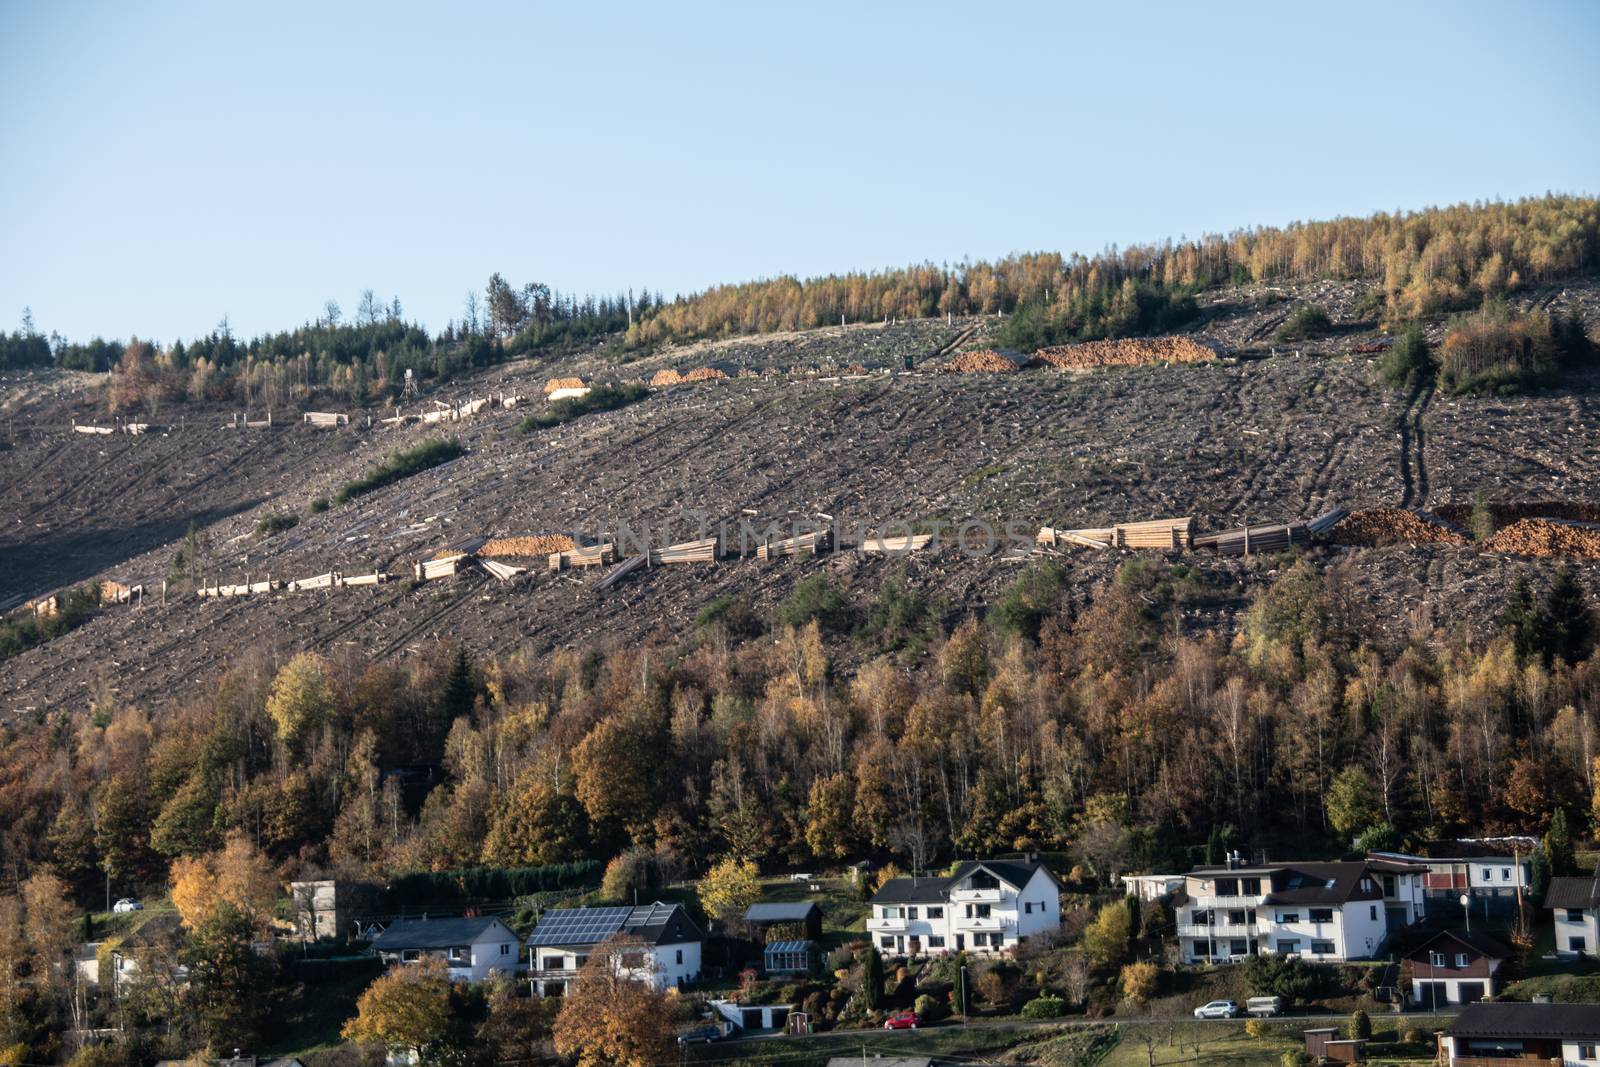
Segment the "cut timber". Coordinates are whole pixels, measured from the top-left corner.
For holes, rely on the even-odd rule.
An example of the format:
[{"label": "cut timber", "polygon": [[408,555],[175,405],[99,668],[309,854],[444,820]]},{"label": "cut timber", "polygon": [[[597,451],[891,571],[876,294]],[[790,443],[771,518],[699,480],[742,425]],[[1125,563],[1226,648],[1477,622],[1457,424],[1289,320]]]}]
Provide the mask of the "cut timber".
[{"label": "cut timber", "polygon": [[815,556],[831,547],[831,532],[826,530],[801,534],[795,537],[767,543],[760,546],[757,553],[759,559],[764,561],[786,556],[809,555]]},{"label": "cut timber", "polygon": [[476,551],[479,558],[513,557],[538,557],[571,550],[576,547],[574,539],[566,534],[528,534],[491,537]]},{"label": "cut timber", "polygon": [[132,435],[138,435],[147,432],[151,424],[133,422],[123,424],[121,428],[126,433]]},{"label": "cut timber", "polygon": [[323,588],[331,588],[335,583],[337,576],[333,571],[323,574],[302,579],[291,581],[286,584],[286,590],[291,591],[302,591]]},{"label": "cut timber", "polygon": [[337,584],[341,586],[358,586],[382,584],[390,580],[392,576],[383,572],[377,572],[370,574],[345,577],[341,576]]},{"label": "cut timber", "polygon": [[1015,372],[1036,364],[1035,358],[1005,349],[978,349],[960,353],[946,363],[943,369],[950,372],[973,372],[1004,373]]},{"label": "cut timber", "polygon": [[517,575],[526,573],[526,567],[507,564],[491,559],[485,559],[480,561],[483,568],[495,577],[503,581],[509,581]]},{"label": "cut timber", "polygon": [[589,385],[582,377],[560,377],[548,379],[543,388],[543,394],[548,398],[555,399],[551,395],[559,392],[569,395],[575,395],[570,391],[577,390],[588,391]]},{"label": "cut timber", "polygon": [[872,538],[865,541],[857,548],[860,552],[868,554],[896,554],[923,550],[932,540],[933,534],[917,534],[908,536],[884,537]]},{"label": "cut timber", "polygon": [[591,546],[579,546],[563,551],[549,554],[548,563],[550,571],[559,571],[569,567],[587,567],[609,565],[615,561],[615,551],[612,543],[608,542]]},{"label": "cut timber", "polygon": [[679,384],[684,381],[683,375],[674,368],[664,368],[653,375],[649,383],[651,387],[664,387]]},{"label": "cut timber", "polygon": [[1088,342],[1080,344],[1046,347],[1037,352],[1038,361],[1053,368],[1070,370],[1109,366],[1127,366],[1160,363],[1195,363],[1215,361],[1220,354],[1214,349],[1185,335]]},{"label": "cut timber", "polygon": [[458,553],[442,558],[418,562],[414,567],[414,577],[418,580],[432,580],[457,574],[465,565],[469,557],[464,553]]},{"label": "cut timber", "polygon": [[1310,533],[1315,536],[1320,536],[1331,530],[1346,518],[1349,513],[1345,509],[1336,507],[1329,511],[1308,521],[1306,525]]},{"label": "cut timber", "polygon": [[78,425],[74,424],[73,428],[75,432],[83,434],[96,435],[110,435],[115,432],[115,428],[111,427],[104,427],[88,425]]},{"label": "cut timber", "polygon": [[1192,519],[1188,516],[1119,524],[1109,528],[1085,528],[1068,530],[1042,527],[1036,537],[1037,543],[1058,547],[1063,543],[1098,548],[1120,548],[1182,551],[1190,546]]},{"label": "cut timber", "polygon": [[1359,510],[1343,515],[1327,533],[1333,543],[1353,547],[1379,547],[1401,544],[1467,544],[1471,539],[1467,532],[1425,512],[1388,506]]},{"label": "cut timber", "polygon": [[1600,558],[1600,525],[1565,519],[1545,517],[1522,518],[1496,533],[1482,544],[1484,551],[1537,557],[1572,556],[1587,558]]},{"label": "cut timber", "polygon": [[1253,553],[1280,551],[1296,544],[1307,544],[1310,539],[1310,531],[1305,521],[1285,524],[1269,524],[1232,529],[1194,537],[1194,548],[1212,548],[1220,555],[1249,555]]},{"label": "cut timber", "polygon": [[719,538],[714,537],[672,545],[650,554],[652,564],[669,564],[715,562],[719,554]]},{"label": "cut timber", "polygon": [[308,424],[315,428],[335,428],[348,425],[349,419],[348,414],[317,412],[304,412],[303,417],[303,423]]},{"label": "cut timber", "polygon": [[595,585],[596,592],[603,592],[611,587],[628,575],[644,566],[647,562],[649,557],[645,553],[632,557],[615,566]]}]

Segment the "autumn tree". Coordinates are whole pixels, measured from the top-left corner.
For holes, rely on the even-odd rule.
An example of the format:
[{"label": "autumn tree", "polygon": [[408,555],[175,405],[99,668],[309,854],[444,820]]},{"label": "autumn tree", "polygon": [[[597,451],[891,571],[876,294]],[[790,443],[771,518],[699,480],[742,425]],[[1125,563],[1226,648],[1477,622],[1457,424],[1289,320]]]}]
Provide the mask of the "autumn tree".
[{"label": "autumn tree", "polygon": [[728,857],[712,867],[699,881],[697,891],[702,906],[706,914],[716,919],[726,927],[741,920],[745,912],[760,896],[759,870],[754,862]]},{"label": "autumn tree", "polygon": [[665,995],[650,982],[647,967],[651,958],[650,947],[638,938],[618,935],[596,946],[566,992],[553,1027],[557,1054],[576,1058],[578,1067],[651,1067],[671,1061],[673,1050],[669,1014]]},{"label": "autumn tree", "polygon": [[203,1026],[209,1048],[214,1055],[258,1043],[271,1006],[269,998],[275,971],[272,961],[253,947],[259,919],[224,900],[193,930],[180,956],[188,970],[189,984],[184,999]]},{"label": "autumn tree", "polygon": [[528,771],[523,774],[503,796],[483,846],[483,862],[505,867],[542,865],[570,861],[582,855],[587,845],[587,821],[583,807],[569,794],[561,792],[542,781],[536,772]]},{"label": "autumn tree", "polygon": [[225,905],[260,928],[264,925],[279,891],[280,883],[268,860],[244,834],[234,832],[221,852],[199,857],[181,857],[173,863],[170,874],[172,902],[185,926],[192,931],[197,930]]},{"label": "autumn tree", "polygon": [[1348,843],[1360,832],[1382,820],[1381,806],[1370,778],[1361,766],[1351,765],[1342,770],[1335,778],[1328,791],[1325,807],[1328,824],[1340,841]]},{"label": "autumn tree", "polygon": [[77,941],[76,924],[77,909],[71,903],[69,887],[63,880],[50,873],[40,871],[21,883],[21,893],[24,915],[23,931],[32,957],[34,975],[47,983],[63,985],[70,981],[70,952]]},{"label": "autumn tree", "polygon": [[1114,968],[1127,957],[1133,929],[1132,913],[1126,900],[1118,900],[1102,907],[1095,919],[1085,930],[1083,937],[1083,945],[1086,956],[1099,968]]},{"label": "autumn tree", "polygon": [[452,1000],[452,983],[444,960],[429,956],[419,962],[391,968],[371,983],[357,1000],[357,1015],[345,1023],[341,1032],[345,1040],[380,1045],[387,1053],[409,1055],[422,1064],[448,1064],[451,1039],[458,1031]]},{"label": "autumn tree", "polygon": [[267,701],[267,712],[276,726],[278,738],[292,748],[303,737],[331,718],[336,710],[327,662],[320,656],[310,651],[293,656],[278,672],[273,681]]},{"label": "autumn tree", "polygon": [[1135,1004],[1144,1004],[1154,996],[1159,982],[1159,969],[1155,963],[1147,961],[1140,961],[1126,964],[1121,968],[1120,981],[1124,998]]}]

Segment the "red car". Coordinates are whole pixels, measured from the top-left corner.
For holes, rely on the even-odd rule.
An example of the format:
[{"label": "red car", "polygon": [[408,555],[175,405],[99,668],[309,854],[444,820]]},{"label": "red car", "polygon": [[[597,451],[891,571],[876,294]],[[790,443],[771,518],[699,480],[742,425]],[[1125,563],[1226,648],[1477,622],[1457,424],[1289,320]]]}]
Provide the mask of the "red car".
[{"label": "red car", "polygon": [[904,1011],[891,1016],[886,1020],[883,1026],[884,1030],[917,1029],[922,1020],[914,1011]]}]

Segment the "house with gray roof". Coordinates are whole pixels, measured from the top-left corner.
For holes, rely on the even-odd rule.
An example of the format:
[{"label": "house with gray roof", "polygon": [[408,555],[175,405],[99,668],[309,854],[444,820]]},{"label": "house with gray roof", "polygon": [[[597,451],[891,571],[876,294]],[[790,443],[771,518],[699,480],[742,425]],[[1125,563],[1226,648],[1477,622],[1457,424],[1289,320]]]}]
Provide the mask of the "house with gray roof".
[{"label": "house with gray roof", "polygon": [[887,881],[871,899],[867,930],[879,950],[896,955],[915,956],[966,951],[985,955],[1011,950],[1030,937],[1060,930],[1060,883],[1044,864],[1030,860],[976,860],[962,862],[947,876],[898,878]]},{"label": "house with gray roof", "polygon": [[1471,1065],[1500,1065],[1515,1062],[1585,1065],[1600,1063],[1600,1005],[1577,1003],[1480,1002],[1466,1005],[1439,1038],[1439,1062],[1446,1067],[1467,1067]]},{"label": "house with gray roof", "polygon": [[623,961],[626,974],[660,989],[683,988],[700,978],[703,934],[681,905],[658,902],[638,907],[582,907],[547,911],[527,940],[531,984],[536,995],[561,995],[599,944],[619,935],[642,941],[645,948],[639,959]]},{"label": "house with gray roof", "polygon": [[1546,892],[1543,906],[1553,912],[1556,951],[1561,955],[1572,956],[1600,953],[1600,871],[1594,876],[1566,876],[1552,878]]},{"label": "house with gray roof", "polygon": [[799,928],[802,939],[817,941],[822,938],[822,911],[814,901],[797,901],[793,902],[759,902],[748,906],[743,919],[751,931],[751,936],[758,941],[765,941],[767,931],[776,924],[792,924]]},{"label": "house with gray roof", "polygon": [[398,919],[370,941],[372,947],[387,964],[412,964],[431,957],[445,960],[452,979],[484,982],[493,972],[514,973],[520,970],[522,959],[517,935],[499,919],[492,917]]}]

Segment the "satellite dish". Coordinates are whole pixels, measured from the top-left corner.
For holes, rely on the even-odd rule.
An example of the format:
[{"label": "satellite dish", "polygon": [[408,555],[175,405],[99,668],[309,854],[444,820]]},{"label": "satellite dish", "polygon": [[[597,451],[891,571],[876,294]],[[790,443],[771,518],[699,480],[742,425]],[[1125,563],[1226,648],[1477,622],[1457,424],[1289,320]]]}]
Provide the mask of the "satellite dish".
[{"label": "satellite dish", "polygon": [[1470,899],[1469,895],[1464,893],[1459,898],[1460,902],[1463,907],[1467,907],[1470,903]]}]

